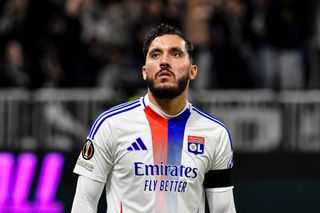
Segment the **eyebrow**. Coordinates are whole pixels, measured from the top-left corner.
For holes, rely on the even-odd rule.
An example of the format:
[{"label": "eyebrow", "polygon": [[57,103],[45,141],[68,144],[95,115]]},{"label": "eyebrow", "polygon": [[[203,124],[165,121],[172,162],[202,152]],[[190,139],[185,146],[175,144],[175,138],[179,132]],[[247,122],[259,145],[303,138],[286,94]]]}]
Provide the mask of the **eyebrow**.
[{"label": "eyebrow", "polygon": [[183,53],[183,50],[179,47],[172,47],[172,49],[171,47],[169,51],[172,52],[179,52]]},{"label": "eyebrow", "polygon": [[[169,52],[182,52],[183,54],[183,50],[179,47],[171,47],[169,50]],[[164,51],[160,48],[155,48],[151,50],[150,49],[149,54],[151,54],[155,52],[162,52]]]},{"label": "eyebrow", "polygon": [[151,54],[155,52],[161,52],[163,51],[159,48],[155,48],[151,50],[150,49],[149,54]]}]

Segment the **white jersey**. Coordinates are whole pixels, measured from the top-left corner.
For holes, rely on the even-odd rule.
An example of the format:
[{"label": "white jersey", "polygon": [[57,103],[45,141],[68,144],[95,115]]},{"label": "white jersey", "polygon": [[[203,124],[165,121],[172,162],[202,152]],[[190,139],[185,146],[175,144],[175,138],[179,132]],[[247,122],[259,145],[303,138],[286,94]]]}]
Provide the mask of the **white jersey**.
[{"label": "white jersey", "polygon": [[134,101],[117,106],[101,114],[93,125],[76,164],[74,172],[100,182],[106,182],[107,213],[171,213],[175,212],[192,213],[205,213],[205,187],[212,188],[227,186],[231,183],[218,177],[227,178],[228,171],[232,168],[232,145],[229,133],[224,124],[213,117],[201,111],[189,103],[183,112],[170,119],[166,119],[150,107],[147,95]]}]

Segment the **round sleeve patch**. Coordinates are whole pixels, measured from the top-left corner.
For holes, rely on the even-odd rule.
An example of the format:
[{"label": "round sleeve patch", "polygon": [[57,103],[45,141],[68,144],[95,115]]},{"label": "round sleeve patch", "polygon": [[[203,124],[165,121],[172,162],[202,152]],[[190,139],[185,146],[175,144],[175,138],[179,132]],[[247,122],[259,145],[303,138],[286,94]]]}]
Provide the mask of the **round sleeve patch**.
[{"label": "round sleeve patch", "polygon": [[82,147],[82,157],[86,160],[88,160],[92,158],[94,153],[94,149],[93,142],[89,139],[88,138]]}]

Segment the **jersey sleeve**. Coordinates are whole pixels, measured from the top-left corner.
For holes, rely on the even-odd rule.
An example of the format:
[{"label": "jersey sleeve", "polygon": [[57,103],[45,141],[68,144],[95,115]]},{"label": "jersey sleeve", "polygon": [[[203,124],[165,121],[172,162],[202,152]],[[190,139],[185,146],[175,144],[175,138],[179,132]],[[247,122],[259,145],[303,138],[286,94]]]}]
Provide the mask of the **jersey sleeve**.
[{"label": "jersey sleeve", "polygon": [[112,137],[109,125],[106,121],[97,129],[95,129],[95,135],[89,134],[89,135],[85,143],[83,144],[81,152],[78,158],[73,172],[80,175],[87,177],[96,181],[102,182],[106,182],[108,175],[113,165],[112,142]]},{"label": "jersey sleeve", "polygon": [[233,187],[224,187],[220,188],[213,188],[206,189],[206,193],[207,197],[208,205],[210,212],[219,213],[236,213],[236,211],[233,194]]},{"label": "jersey sleeve", "polygon": [[204,183],[205,188],[212,188],[227,187],[232,186],[231,172],[233,165],[233,150],[230,135],[227,129],[223,128],[220,134],[217,138],[218,141],[216,143],[210,170],[205,174],[205,178]]},{"label": "jersey sleeve", "polygon": [[83,176],[79,176],[76,188],[76,192],[74,198],[72,206],[71,213],[85,212],[88,213],[96,213],[100,197],[102,193],[104,187],[104,183],[98,182]]},{"label": "jersey sleeve", "polygon": [[224,169],[228,169],[233,167],[233,150],[231,138],[228,130],[227,129],[223,129],[221,132],[218,143],[217,143],[215,151],[214,160],[212,163],[212,170]]}]

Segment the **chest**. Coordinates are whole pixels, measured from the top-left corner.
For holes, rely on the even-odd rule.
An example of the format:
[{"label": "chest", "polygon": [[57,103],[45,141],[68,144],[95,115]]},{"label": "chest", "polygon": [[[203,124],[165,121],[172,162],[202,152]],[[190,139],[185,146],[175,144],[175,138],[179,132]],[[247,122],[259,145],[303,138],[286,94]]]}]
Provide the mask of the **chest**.
[{"label": "chest", "polygon": [[163,125],[162,123],[155,123],[150,125],[148,120],[137,122],[133,126],[125,122],[121,127],[117,128],[117,137],[114,142],[114,169],[120,173],[139,177],[147,175],[154,176],[163,176],[167,178],[177,177],[182,178],[186,178],[198,176],[203,176],[209,169],[212,162],[212,155],[213,151],[209,141],[209,137],[206,132],[202,132],[198,129],[189,124],[182,125],[176,124]]}]

